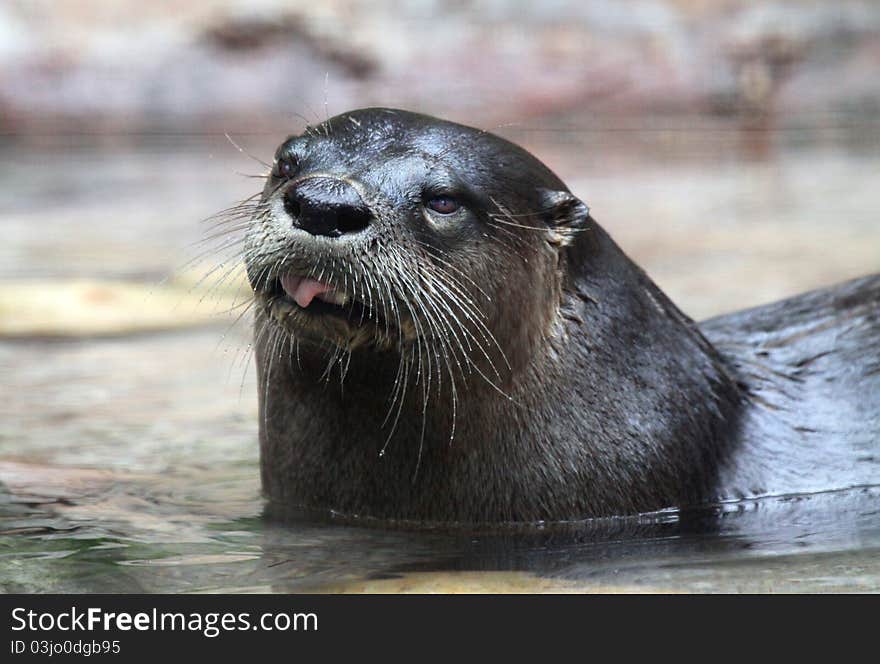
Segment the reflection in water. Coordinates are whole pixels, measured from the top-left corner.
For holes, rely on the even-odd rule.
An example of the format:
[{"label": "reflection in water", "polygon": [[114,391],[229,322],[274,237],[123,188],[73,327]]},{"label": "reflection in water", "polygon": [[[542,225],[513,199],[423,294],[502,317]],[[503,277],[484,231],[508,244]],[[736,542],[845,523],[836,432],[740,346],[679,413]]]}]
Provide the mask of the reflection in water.
[{"label": "reflection in water", "polygon": [[[0,588],[7,592],[344,591],[348,590],[629,591],[867,591],[880,589],[880,511],[877,487],[810,496],[768,498],[701,510],[491,532],[391,530],[334,520],[299,519],[282,523],[264,518],[258,479],[254,374],[246,370],[249,330],[245,321],[228,331],[225,318],[217,326],[177,332],[91,339],[0,341],[0,367],[5,387],[0,412]],[[871,271],[880,263],[880,228],[876,223],[876,190],[866,186],[878,169],[876,150],[813,147],[757,163],[723,155],[698,140],[685,156],[651,157],[650,164],[595,143],[612,139],[596,133],[583,136],[592,149],[575,163],[544,135],[522,130],[524,138],[586,197],[606,227],[692,314],[707,315]],[[231,180],[234,168],[185,149],[85,155],[89,168],[77,168],[70,151],[52,157],[24,152],[0,161],[5,188],[0,190],[0,282],[24,276],[52,281],[83,275],[154,282],[175,264],[174,250],[198,238],[198,219],[231,203],[216,194],[250,194],[254,181]],[[194,171],[203,187],[193,188]]]},{"label": "reflection in water", "polygon": [[[278,523],[260,518],[255,485],[242,477],[213,478],[214,486],[202,484],[205,493],[170,494],[160,478],[115,481],[89,495],[39,504],[15,494],[3,493],[0,540],[6,564],[0,566],[0,585],[5,591],[166,592],[426,591],[692,591],[875,591],[880,573],[880,489],[859,489],[807,497],[773,498],[681,514],[673,511],[627,519],[612,519],[495,532],[441,531],[405,531],[309,521]],[[216,514],[241,510],[242,499],[250,499],[254,513],[228,521]]]}]

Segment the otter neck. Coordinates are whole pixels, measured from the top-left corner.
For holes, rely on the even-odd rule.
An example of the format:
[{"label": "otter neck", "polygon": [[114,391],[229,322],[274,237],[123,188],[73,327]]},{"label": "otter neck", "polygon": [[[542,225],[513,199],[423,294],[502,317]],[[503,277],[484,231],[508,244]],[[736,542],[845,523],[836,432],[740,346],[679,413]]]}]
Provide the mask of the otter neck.
[{"label": "otter neck", "polygon": [[741,401],[739,391],[718,354],[694,326],[596,224],[561,251],[550,316],[524,316],[522,333],[504,338],[506,343],[528,346],[504,349],[514,360],[501,385],[491,384],[475,372],[461,378],[454,395],[448,383],[426,395],[411,383],[399,411],[389,411],[400,359],[389,353],[355,352],[344,378],[336,372],[322,380],[323,360],[286,357],[269,362],[266,349],[257,344],[263,486],[274,503],[328,509],[388,519],[485,522],[570,519],[648,511],[701,501],[713,494],[719,468],[731,450]]}]

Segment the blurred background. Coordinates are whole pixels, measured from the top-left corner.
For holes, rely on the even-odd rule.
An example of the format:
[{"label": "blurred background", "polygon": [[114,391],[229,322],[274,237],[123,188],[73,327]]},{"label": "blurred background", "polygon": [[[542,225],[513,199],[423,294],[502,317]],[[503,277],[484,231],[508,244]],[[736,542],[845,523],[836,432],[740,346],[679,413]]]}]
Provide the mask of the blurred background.
[{"label": "blurred background", "polygon": [[[877,186],[880,114],[880,4],[873,2],[696,0],[554,1],[548,2],[427,0],[383,4],[358,0],[183,2],[5,0],[0,7],[0,280],[56,278],[52,301],[65,294],[82,306],[75,313],[103,318],[94,325],[135,324],[128,316],[114,324],[109,307],[129,304],[133,293],[122,286],[171,277],[186,261],[178,252],[200,238],[200,220],[254,192],[258,183],[242,175],[259,173],[282,137],[348,109],[371,105],[408,108],[493,130],[530,148],[590,204],[595,216],[691,316],[698,318],[767,301],[878,269],[880,262]],[[4,325],[23,335],[49,326],[19,309],[3,311]],[[90,304],[72,280],[124,280]],[[161,315],[166,302],[157,296],[154,322],[158,326],[182,323],[190,314]],[[26,292],[32,306],[42,293],[6,283],[2,291]],[[41,303],[28,314],[43,320],[50,312]]]},{"label": "blurred background", "polygon": [[[255,392],[249,358],[247,321],[232,324],[247,293],[226,253],[201,243],[209,225],[200,221],[256,192],[274,148],[285,136],[351,108],[373,105],[407,108],[492,130],[528,148],[589,204],[596,219],[690,316],[700,319],[880,270],[880,2],[845,0],[548,0],[289,1],[0,0],[0,368],[5,392],[0,407],[0,481],[8,490],[0,531],[26,534],[0,540],[14,555],[70,559],[77,574],[41,563],[0,572],[0,588],[96,588],[90,563],[130,563],[120,588],[217,587],[212,571],[253,558],[239,540],[221,540],[205,523],[258,513]],[[137,561],[209,555],[198,576],[136,576]],[[149,542],[151,553],[126,547]]]}]

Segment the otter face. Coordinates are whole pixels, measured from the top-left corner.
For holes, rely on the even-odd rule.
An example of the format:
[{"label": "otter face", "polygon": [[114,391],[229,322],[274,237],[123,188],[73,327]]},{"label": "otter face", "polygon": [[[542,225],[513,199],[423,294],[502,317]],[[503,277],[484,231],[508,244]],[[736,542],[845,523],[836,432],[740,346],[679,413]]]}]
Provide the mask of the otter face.
[{"label": "otter face", "polygon": [[287,140],[279,147],[246,239],[245,260],[249,279],[265,319],[306,347],[323,346],[350,351],[365,347],[419,353],[429,362],[474,366],[484,359],[493,370],[504,357],[506,344],[523,343],[520,331],[528,309],[550,310],[559,301],[560,237],[584,223],[589,213],[553,173],[523,149],[489,133],[417,114],[387,109],[366,109],[340,115]]}]

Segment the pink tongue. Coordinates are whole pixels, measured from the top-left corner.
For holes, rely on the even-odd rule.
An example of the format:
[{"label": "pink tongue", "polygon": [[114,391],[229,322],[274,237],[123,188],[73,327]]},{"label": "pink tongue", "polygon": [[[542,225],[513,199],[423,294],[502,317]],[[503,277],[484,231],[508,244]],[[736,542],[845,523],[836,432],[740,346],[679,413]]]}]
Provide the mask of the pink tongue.
[{"label": "pink tongue", "polygon": [[280,280],[285,293],[294,299],[300,307],[304,308],[308,307],[312,300],[317,296],[332,290],[331,286],[309,278],[299,276],[287,275],[283,275]]}]

